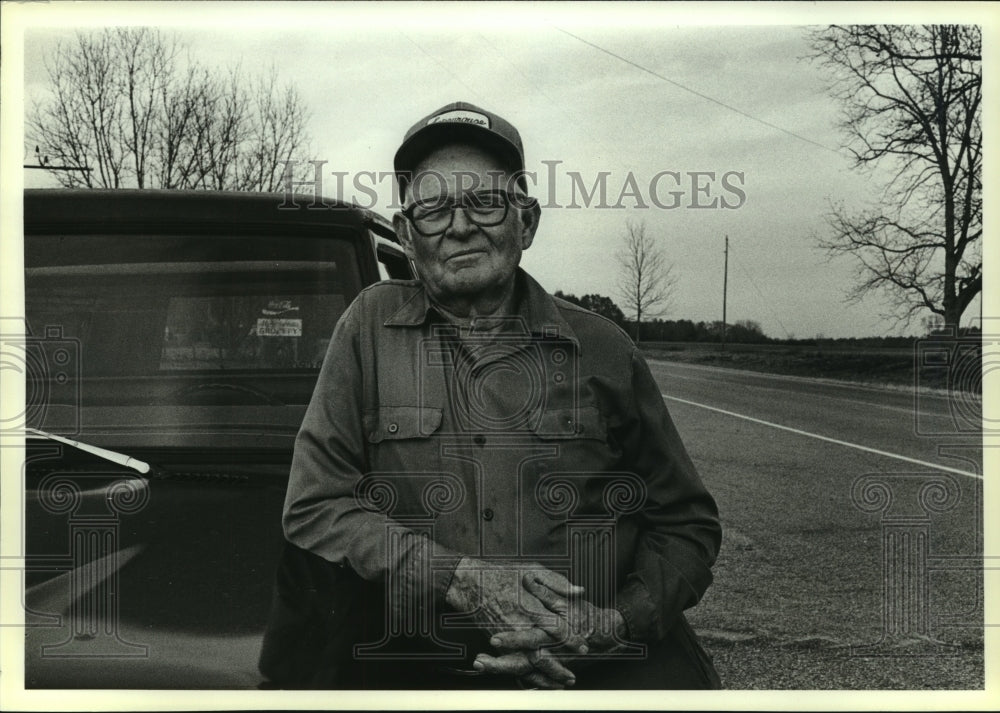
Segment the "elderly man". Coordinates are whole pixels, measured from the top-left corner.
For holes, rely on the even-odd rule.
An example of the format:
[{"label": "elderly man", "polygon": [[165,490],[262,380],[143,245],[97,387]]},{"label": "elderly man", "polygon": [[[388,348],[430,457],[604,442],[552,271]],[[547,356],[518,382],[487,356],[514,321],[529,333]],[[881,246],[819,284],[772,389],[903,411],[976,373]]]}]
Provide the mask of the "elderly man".
[{"label": "elderly man", "polygon": [[312,621],[291,634],[272,621],[260,667],[277,685],[358,688],[718,688],[718,677],[682,615],[707,589],[721,537],[716,508],[686,453],[644,359],[624,333],[606,319],[553,297],[518,266],[539,228],[540,206],[527,195],[521,137],[511,124],[489,111],[461,102],[443,107],[411,127],[395,155],[395,167],[405,208],[393,218],[397,235],[420,280],[382,282],[363,290],[336,326],[312,400],[297,439],[282,522],[289,545],[279,577],[279,597],[288,609],[313,611]]}]

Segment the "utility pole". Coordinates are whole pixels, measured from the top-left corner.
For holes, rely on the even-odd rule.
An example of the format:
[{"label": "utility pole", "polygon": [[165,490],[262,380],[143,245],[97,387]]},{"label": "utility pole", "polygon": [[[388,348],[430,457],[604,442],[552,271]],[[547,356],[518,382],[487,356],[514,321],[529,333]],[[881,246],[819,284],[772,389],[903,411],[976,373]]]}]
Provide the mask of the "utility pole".
[{"label": "utility pole", "polygon": [[722,340],[721,349],[725,351],[726,341],[726,332],[727,318],[726,314],[727,300],[728,265],[728,247],[729,243],[728,238],[728,234],[725,237],[724,279],[723,300]]}]

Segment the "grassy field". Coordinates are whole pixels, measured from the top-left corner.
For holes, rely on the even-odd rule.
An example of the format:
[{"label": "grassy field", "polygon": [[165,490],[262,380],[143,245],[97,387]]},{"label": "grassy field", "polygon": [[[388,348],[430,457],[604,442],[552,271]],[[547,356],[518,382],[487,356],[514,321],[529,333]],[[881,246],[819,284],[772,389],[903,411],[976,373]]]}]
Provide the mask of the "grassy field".
[{"label": "grassy field", "polygon": [[858,348],[772,345],[727,344],[724,350],[714,343],[692,343],[650,342],[639,346],[650,357],[704,365],[807,377],[837,379],[872,385],[911,388],[915,385],[923,388],[942,389],[958,388],[964,391],[978,391],[981,387],[980,360],[969,354],[961,354],[958,362],[951,368],[940,363],[941,359],[927,358],[925,347],[909,348]]}]

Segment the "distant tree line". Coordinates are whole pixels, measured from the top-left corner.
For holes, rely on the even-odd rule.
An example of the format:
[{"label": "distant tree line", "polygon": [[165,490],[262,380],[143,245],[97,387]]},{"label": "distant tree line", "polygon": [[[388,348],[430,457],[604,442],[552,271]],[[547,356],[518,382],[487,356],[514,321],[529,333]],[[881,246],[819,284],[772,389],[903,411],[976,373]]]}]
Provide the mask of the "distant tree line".
[{"label": "distant tree line", "polygon": [[611,298],[598,294],[589,294],[579,297],[572,294],[567,294],[557,290],[555,296],[573,304],[577,305],[601,315],[611,320],[624,329],[628,323],[624,314]]},{"label": "distant tree line", "polygon": [[[555,296],[601,315],[611,320],[635,339],[638,334],[638,341],[721,342],[722,336],[722,321],[717,321],[667,320],[658,318],[644,321],[638,325],[640,331],[636,332],[636,322],[627,318],[623,312],[610,297],[598,294],[588,294],[580,297],[557,290]],[[726,326],[726,340],[741,343],[764,343],[776,341],[765,335],[759,323],[749,320],[743,320]]]},{"label": "distant tree line", "polygon": [[[810,338],[776,338],[766,335],[758,322],[750,320],[742,320],[726,325],[726,342],[737,344],[764,344],[798,346],[841,346],[879,348],[910,347],[920,339],[949,334],[940,324],[932,321],[925,322],[925,333],[919,336],[880,336],[837,338],[830,338],[820,335]],[[671,342],[722,343],[722,321],[694,321],[686,319],[671,320],[653,319],[639,324],[639,342]],[[598,294],[587,294],[582,297],[556,290],[555,296],[606,317],[623,329],[634,339],[636,334],[636,322],[628,319],[611,298]],[[979,336],[980,330],[974,326],[961,330],[961,336],[968,338]]]},{"label": "distant tree line", "polygon": [[[640,325],[641,341],[711,342],[722,342],[722,321],[703,321],[695,322],[687,319],[671,320],[654,319]],[[759,323],[749,320],[743,320],[726,325],[725,338],[727,342],[751,344],[770,343],[776,341],[765,335]]]}]

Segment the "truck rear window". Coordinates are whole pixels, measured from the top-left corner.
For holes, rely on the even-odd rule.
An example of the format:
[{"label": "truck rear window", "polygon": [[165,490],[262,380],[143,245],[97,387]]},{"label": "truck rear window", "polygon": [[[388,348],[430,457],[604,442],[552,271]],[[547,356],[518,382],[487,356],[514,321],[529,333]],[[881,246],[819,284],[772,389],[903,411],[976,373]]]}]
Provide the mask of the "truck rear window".
[{"label": "truck rear window", "polygon": [[63,339],[76,343],[80,356],[80,376],[131,376],[213,371],[240,372],[318,370],[335,323],[361,286],[352,247],[345,241],[293,237],[123,236],[31,236],[26,243],[26,302],[30,328],[37,333],[56,329]]}]

